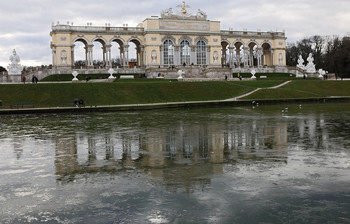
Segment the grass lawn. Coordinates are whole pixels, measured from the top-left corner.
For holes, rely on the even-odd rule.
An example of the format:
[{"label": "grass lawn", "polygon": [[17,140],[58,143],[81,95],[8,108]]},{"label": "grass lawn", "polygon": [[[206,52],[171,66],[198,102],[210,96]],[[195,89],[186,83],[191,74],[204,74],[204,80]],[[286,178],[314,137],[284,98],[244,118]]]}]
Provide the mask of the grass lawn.
[{"label": "grass lawn", "polygon": [[258,80],[246,81],[241,81],[237,82],[237,85],[253,87],[254,88],[266,88],[275,86],[280,84],[284,82],[286,80],[272,80],[260,79],[256,79]]},{"label": "grass lawn", "polygon": [[72,101],[76,98],[82,98],[87,106],[102,105],[142,104],[145,103],[170,102],[199,101],[218,100],[231,98],[248,92],[254,89],[253,87],[235,84],[238,82],[177,82],[151,79],[143,82],[138,81],[134,82],[130,81],[116,82],[108,83],[110,82],[96,83],[91,82],[75,83],[53,83],[31,84],[22,84],[0,85],[0,99],[3,103],[3,108],[9,108],[12,102],[34,102],[36,107],[55,107],[62,106],[63,101]]},{"label": "grass lawn", "polygon": [[350,81],[334,81],[312,80],[295,80],[280,88],[276,89],[264,89],[256,92],[246,97],[242,98],[242,100],[270,99],[286,99],[309,98],[314,98],[336,96],[350,96]]},{"label": "grass lawn", "polygon": [[[141,104],[150,103],[173,102],[198,101],[221,100],[232,98],[246,93],[258,88],[266,88],[275,86],[288,80],[293,81],[288,84],[277,89],[262,89],[242,99],[243,100],[280,99],[316,98],[334,96],[350,96],[350,81],[325,81],[317,79],[297,79],[293,76],[282,74],[260,74],[268,77],[256,80],[227,82],[221,81],[187,82],[178,82],[177,80],[140,78],[135,74],[135,79],[119,79],[114,82],[92,82],[70,83],[50,83],[28,84],[18,84],[0,85],[0,99],[3,104],[3,108],[9,108],[12,102],[33,102],[36,107],[62,107],[64,101],[73,101],[77,98],[82,98],[87,106],[106,105]],[[64,75],[60,75],[60,80],[66,79],[70,81],[74,76],[68,74]],[[41,81],[57,81],[57,75],[52,75]],[[101,77],[101,73],[96,75],[91,75],[92,79]],[[80,79],[84,80],[86,75],[81,75]],[[259,78],[259,73],[255,75]]]}]

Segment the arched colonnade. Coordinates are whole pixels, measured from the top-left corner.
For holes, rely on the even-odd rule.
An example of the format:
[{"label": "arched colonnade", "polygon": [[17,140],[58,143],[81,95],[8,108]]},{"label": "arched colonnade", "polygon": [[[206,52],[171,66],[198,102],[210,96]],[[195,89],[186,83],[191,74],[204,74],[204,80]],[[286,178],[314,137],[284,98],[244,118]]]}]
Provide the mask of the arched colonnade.
[{"label": "arched colonnade", "polygon": [[221,59],[222,59],[221,63],[223,67],[256,67],[271,66],[275,64],[273,64],[274,58],[274,52],[272,48],[273,44],[269,41],[258,42],[255,40],[251,40],[245,43],[243,40],[234,40],[231,42],[228,40],[221,40],[221,48],[222,54]]},{"label": "arched colonnade", "polygon": [[[84,49],[85,59],[85,66],[92,67],[94,66],[94,61],[96,60],[94,57],[94,46],[98,45],[102,46],[102,67],[114,67],[117,62],[118,66],[125,67],[129,66],[130,59],[129,54],[132,49],[129,48],[131,47],[130,43],[132,43],[137,47],[135,48],[136,54],[136,60],[135,65],[139,67],[143,66],[143,56],[144,48],[140,39],[136,37],[132,37],[126,40],[121,37],[114,37],[107,41],[103,36],[98,37],[98,36],[90,40],[83,36],[79,36],[73,39],[71,49],[71,65],[74,65],[75,60],[76,48],[77,43],[82,43]],[[115,56],[117,57],[112,58],[112,51],[114,54],[118,52],[120,54]],[[116,48],[113,43],[116,43],[117,49]],[[116,58],[118,60],[116,63]]]}]

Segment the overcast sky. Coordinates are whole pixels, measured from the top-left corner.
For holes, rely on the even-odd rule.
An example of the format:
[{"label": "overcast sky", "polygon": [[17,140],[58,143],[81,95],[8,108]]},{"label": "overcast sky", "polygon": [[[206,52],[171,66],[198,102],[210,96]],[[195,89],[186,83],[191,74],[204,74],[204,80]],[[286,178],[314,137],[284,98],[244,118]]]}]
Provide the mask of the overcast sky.
[{"label": "overcast sky", "polygon": [[[104,26],[106,22],[114,26],[121,26],[124,22],[131,26],[135,26],[150,16],[159,15],[161,10],[171,7],[176,13],[181,0],[166,1],[162,0],[98,0],[1,0],[0,11],[1,18],[0,25],[0,66],[6,67],[9,63],[9,57],[15,48],[21,59],[21,64],[26,66],[47,65],[51,64],[52,60],[50,45],[50,34],[52,22],[66,24],[68,20],[76,25],[85,25],[88,21],[95,25]],[[221,30],[227,30],[231,28],[238,30],[247,29],[253,31],[259,30],[264,31],[285,31],[289,42],[294,42],[306,36],[319,35],[344,35],[350,32],[350,0],[243,0],[189,0],[185,2],[192,7],[188,10],[195,13],[199,9],[207,13],[208,19],[221,21]]]}]

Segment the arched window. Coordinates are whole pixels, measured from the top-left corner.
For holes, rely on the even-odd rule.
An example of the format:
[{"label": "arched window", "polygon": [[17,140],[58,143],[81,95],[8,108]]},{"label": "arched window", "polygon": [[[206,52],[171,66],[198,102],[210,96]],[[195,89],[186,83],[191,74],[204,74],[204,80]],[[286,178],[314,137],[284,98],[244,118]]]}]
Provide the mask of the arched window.
[{"label": "arched window", "polygon": [[170,40],[165,40],[163,44],[164,50],[163,52],[164,62],[165,65],[173,65],[174,63],[174,46],[172,41]]},{"label": "arched window", "polygon": [[188,41],[187,40],[183,40],[182,42],[181,40],[180,46],[181,62],[181,64],[184,64],[189,65],[190,63],[190,45]]},{"label": "arched window", "polygon": [[198,41],[196,45],[197,62],[198,65],[205,65],[206,63],[206,43],[203,41]]}]

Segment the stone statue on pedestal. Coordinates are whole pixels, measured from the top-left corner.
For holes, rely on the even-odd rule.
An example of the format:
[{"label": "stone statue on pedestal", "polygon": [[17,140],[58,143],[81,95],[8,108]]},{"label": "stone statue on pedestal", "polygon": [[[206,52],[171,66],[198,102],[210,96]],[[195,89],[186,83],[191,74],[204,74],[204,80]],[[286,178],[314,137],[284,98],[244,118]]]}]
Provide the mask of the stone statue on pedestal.
[{"label": "stone statue on pedestal", "polygon": [[299,55],[298,63],[297,67],[304,70],[305,68],[304,61],[301,55]]},{"label": "stone statue on pedestal", "polygon": [[306,72],[309,73],[316,73],[316,70],[315,65],[313,61],[314,61],[312,54],[313,53],[310,53],[307,59],[308,63],[306,66]]},{"label": "stone statue on pedestal", "polygon": [[207,19],[207,17],[206,13],[202,11],[199,9],[198,8],[197,16],[196,14],[197,19]]},{"label": "stone statue on pedestal", "polygon": [[17,54],[14,48],[12,55],[9,58],[9,59],[11,62],[11,64],[7,67],[8,69],[8,74],[11,75],[21,75],[22,67],[19,63],[20,62],[20,58]]},{"label": "stone statue on pedestal", "polygon": [[161,11],[161,17],[164,18],[171,17],[173,15],[172,8],[171,8]]}]

